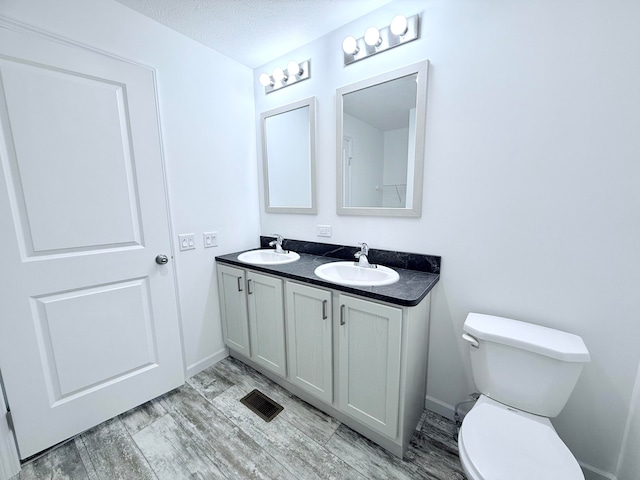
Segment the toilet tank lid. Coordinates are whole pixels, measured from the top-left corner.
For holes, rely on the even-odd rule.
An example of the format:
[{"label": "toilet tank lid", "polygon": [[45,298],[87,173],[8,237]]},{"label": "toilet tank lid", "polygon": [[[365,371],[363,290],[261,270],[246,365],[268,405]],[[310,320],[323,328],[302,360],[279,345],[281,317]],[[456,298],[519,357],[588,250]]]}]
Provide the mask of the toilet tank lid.
[{"label": "toilet tank lid", "polygon": [[522,349],[567,362],[590,362],[590,356],[586,346],[580,336],[546,327],[511,319],[496,316],[474,313],[469,313],[463,327],[465,332],[479,339],[503,344]]}]

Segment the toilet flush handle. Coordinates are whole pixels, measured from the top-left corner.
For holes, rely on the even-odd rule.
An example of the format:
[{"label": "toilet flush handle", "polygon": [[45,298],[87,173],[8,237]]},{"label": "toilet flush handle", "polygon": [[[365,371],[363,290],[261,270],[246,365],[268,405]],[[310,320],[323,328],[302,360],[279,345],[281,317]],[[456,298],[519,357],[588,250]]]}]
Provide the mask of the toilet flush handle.
[{"label": "toilet flush handle", "polygon": [[470,335],[466,333],[462,333],[462,338],[470,343],[472,347],[479,348],[479,343],[477,339]]}]

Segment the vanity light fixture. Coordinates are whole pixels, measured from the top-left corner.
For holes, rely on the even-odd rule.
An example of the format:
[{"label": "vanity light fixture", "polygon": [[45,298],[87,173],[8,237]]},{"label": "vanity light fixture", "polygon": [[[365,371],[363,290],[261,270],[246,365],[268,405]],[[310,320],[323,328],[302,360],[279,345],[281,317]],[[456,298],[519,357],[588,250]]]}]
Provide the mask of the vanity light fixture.
[{"label": "vanity light fixture", "polygon": [[362,38],[357,39],[353,36],[349,36],[344,39],[342,47],[344,54],[344,65],[348,65],[355,62],[397,46],[410,42],[419,38],[419,16],[417,14],[408,18],[402,15],[395,16],[392,20],[390,26],[379,29],[375,27],[369,27]]},{"label": "vanity light fixture", "polygon": [[287,71],[289,76],[297,76],[304,72],[303,71],[303,70],[300,66],[296,61],[290,61],[287,65]]},{"label": "vanity light fixture", "polygon": [[263,73],[259,76],[259,82],[261,85],[265,87],[274,85],[274,80],[269,74]]},{"label": "vanity light fixture", "polygon": [[365,42],[368,46],[374,47],[378,47],[382,43],[382,39],[380,36],[380,32],[377,28],[372,26],[368,28],[365,32],[364,38]]},{"label": "vanity light fixture", "polygon": [[351,55],[355,55],[359,50],[358,44],[356,39],[352,36],[348,36],[344,39],[343,44],[343,51],[347,54]]},{"label": "vanity light fixture", "polygon": [[284,70],[278,67],[276,67],[272,72],[272,78],[273,78],[275,82],[282,82],[288,79],[288,75],[286,74],[285,74]]},{"label": "vanity light fixture", "polygon": [[260,75],[258,81],[265,89],[265,95],[282,88],[289,86],[293,84],[310,78],[310,60],[299,63],[291,60],[287,65],[286,71],[278,67],[274,68],[271,74],[263,73]]},{"label": "vanity light fixture", "polygon": [[408,29],[408,25],[407,18],[402,15],[396,15],[392,20],[390,26],[391,31],[394,35],[399,36],[405,35]]}]

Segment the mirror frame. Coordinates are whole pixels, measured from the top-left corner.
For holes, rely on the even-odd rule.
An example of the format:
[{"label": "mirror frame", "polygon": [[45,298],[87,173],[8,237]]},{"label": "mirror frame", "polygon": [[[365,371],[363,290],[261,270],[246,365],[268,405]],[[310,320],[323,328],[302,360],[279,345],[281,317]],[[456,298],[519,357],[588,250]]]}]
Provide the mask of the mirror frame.
[{"label": "mirror frame", "polygon": [[[419,62],[336,89],[336,143],[337,211],[338,215],[392,216],[397,217],[420,217],[422,209],[422,200],[425,144],[426,108],[428,65],[428,60]],[[413,197],[412,208],[378,207],[344,207],[344,179],[342,151],[343,125],[343,96],[361,90],[417,73],[417,85],[415,133],[415,163],[413,183]]]},{"label": "mirror frame", "polygon": [[[261,113],[260,117],[261,125],[261,132],[263,175],[263,180],[265,211],[269,213],[282,213],[317,214],[316,186],[316,97],[315,96],[300,100],[284,106]],[[299,109],[305,107],[309,107],[309,135],[310,143],[309,147],[310,159],[310,173],[311,207],[293,206],[289,207],[279,206],[270,206],[268,162],[266,130],[266,118]]]}]

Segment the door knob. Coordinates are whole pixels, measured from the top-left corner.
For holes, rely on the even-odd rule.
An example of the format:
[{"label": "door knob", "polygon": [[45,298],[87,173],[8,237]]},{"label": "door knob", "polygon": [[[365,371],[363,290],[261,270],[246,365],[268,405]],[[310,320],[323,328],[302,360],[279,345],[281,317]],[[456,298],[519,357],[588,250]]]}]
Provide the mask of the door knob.
[{"label": "door knob", "polygon": [[157,264],[162,265],[167,264],[169,260],[168,257],[168,256],[161,254],[156,256],[155,261]]}]

